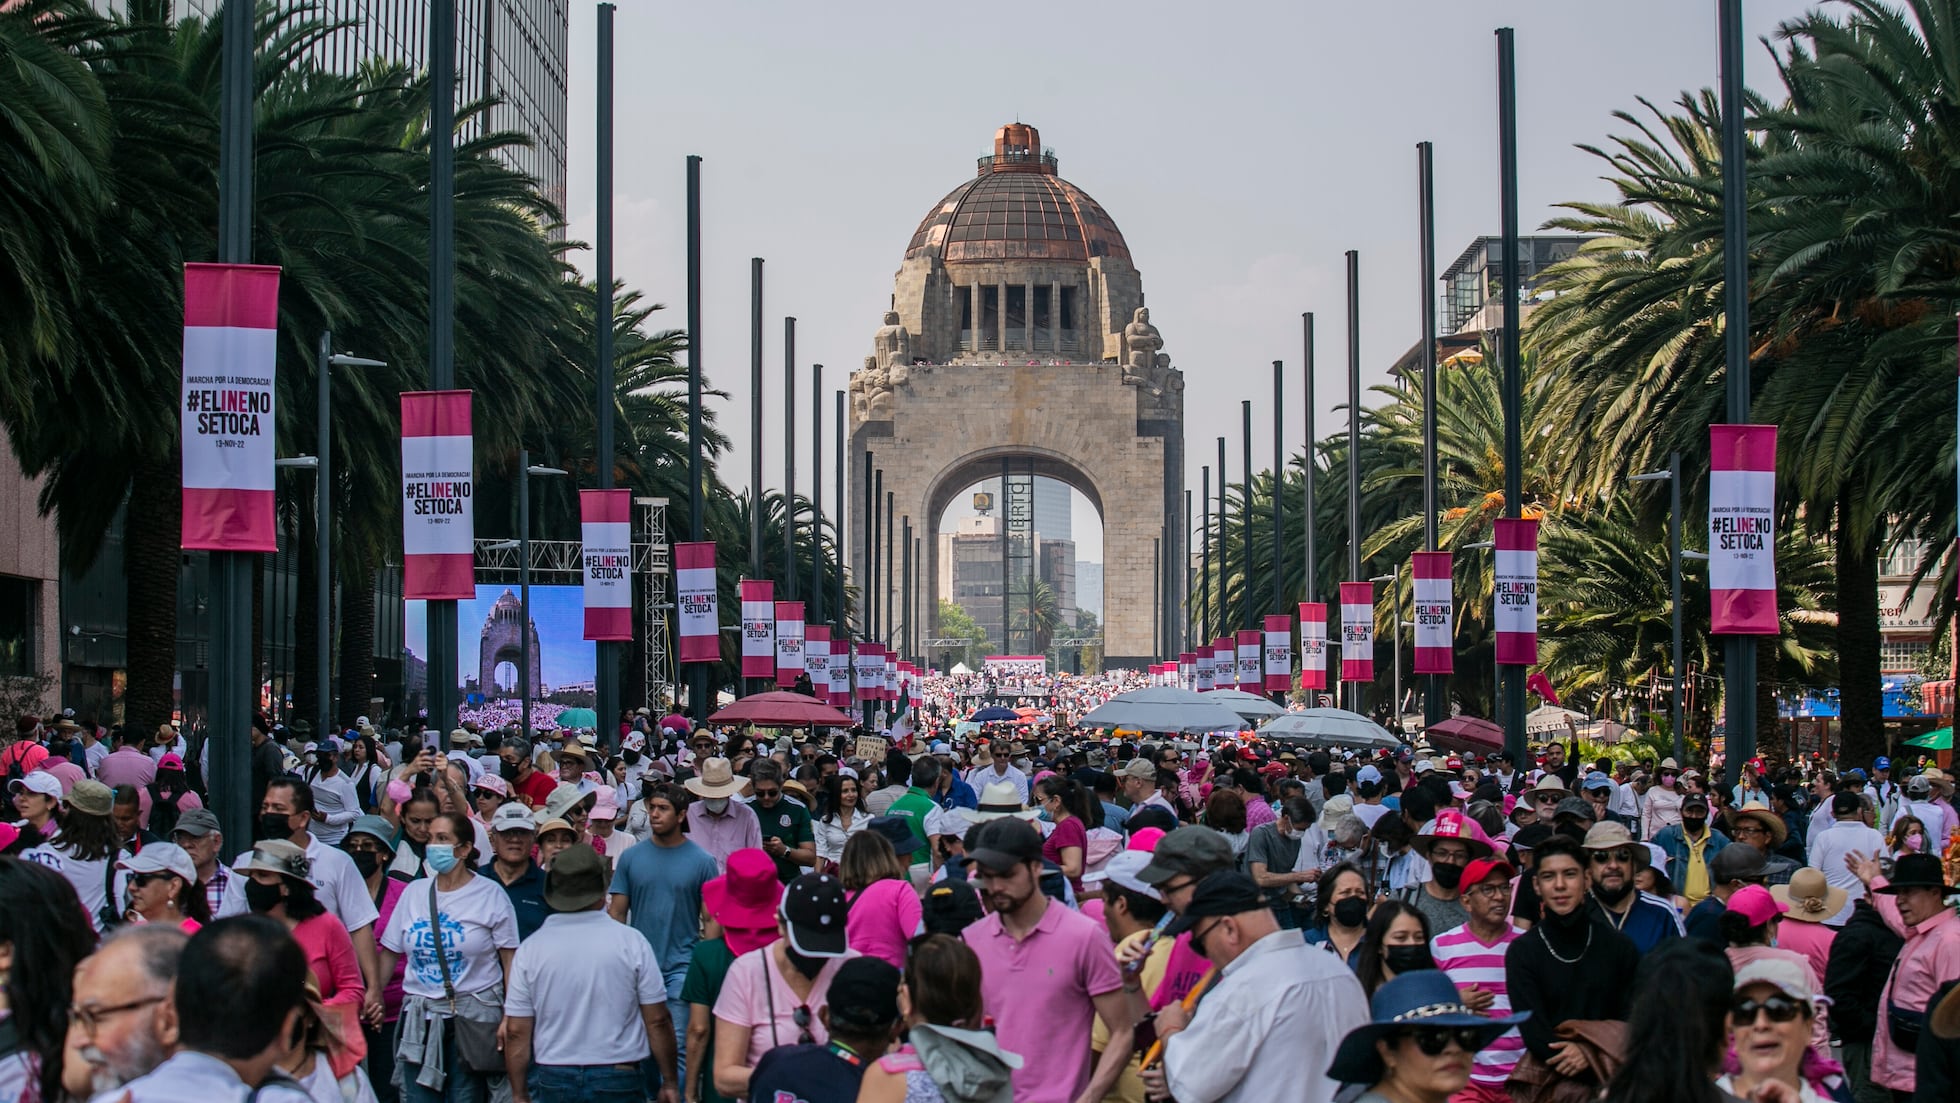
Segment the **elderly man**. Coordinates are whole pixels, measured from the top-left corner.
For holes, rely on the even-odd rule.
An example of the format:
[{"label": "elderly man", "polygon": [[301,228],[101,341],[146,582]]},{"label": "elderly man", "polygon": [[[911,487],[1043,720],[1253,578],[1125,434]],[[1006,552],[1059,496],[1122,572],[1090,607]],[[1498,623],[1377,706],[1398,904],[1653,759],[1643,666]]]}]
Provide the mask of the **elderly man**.
[{"label": "elderly man", "polygon": [[727,857],[739,849],[763,847],[758,815],[747,805],[733,799],[743,787],[743,781],[735,775],[729,759],[716,757],[700,762],[697,776],[685,781],[685,790],[696,798],[689,802],[685,812],[688,837],[713,858],[720,872],[726,872]]},{"label": "elderly man", "polygon": [[1824,922],[1834,928],[1841,928],[1849,921],[1855,902],[1865,896],[1865,887],[1849,869],[1845,859],[1853,853],[1876,854],[1885,850],[1885,837],[1867,822],[1871,811],[1863,797],[1856,793],[1844,792],[1833,795],[1829,800],[1830,819],[1828,827],[1814,834],[1808,851],[1810,864],[1823,872],[1829,885],[1845,890],[1848,894],[1845,906]]},{"label": "elderly man", "polygon": [[[1499,857],[1475,860],[1464,870],[1462,895],[1469,918],[1466,924],[1434,935],[1431,945],[1434,964],[1456,984],[1465,1004],[1475,1011],[1493,1017],[1506,1017],[1511,1011],[1505,972],[1506,947],[1527,932],[1509,919],[1516,870]],[[1460,1103],[1503,1103],[1511,1099],[1505,1084],[1524,1050],[1523,1038],[1513,1029],[1489,1044],[1474,1056],[1469,1085],[1456,1097]]]},{"label": "elderly man", "polygon": [[114,1090],[156,1069],[175,1051],[178,1038],[176,1016],[167,1004],[187,938],[177,926],[156,924],[123,928],[76,966],[63,1067],[63,1087],[75,1100]]},{"label": "elderly man", "polygon": [[223,848],[223,837],[216,815],[207,809],[198,808],[183,812],[172,833],[171,841],[186,851],[196,866],[199,884],[205,892],[212,915],[218,915],[225,902],[227,888],[234,875],[219,859]]},{"label": "elderly man", "polygon": [[557,779],[535,768],[532,742],[521,735],[508,735],[500,743],[497,751],[501,761],[500,772],[515,797],[534,811],[542,807],[557,785]]},{"label": "elderly man", "polygon": [[1154,1023],[1164,1046],[1162,1063],[1142,1070],[1146,1090],[1154,1098],[1173,1097],[1182,1102],[1297,1100],[1315,1103],[1332,1099],[1337,1086],[1325,1073],[1344,1034],[1365,1021],[1366,998],[1355,975],[1333,956],[1308,947],[1295,933],[1282,929],[1251,878],[1228,869],[1205,876],[1166,933],[1191,933],[1191,945],[1217,967],[1219,976],[1195,1010],[1172,1003],[1158,1012]]},{"label": "elderly man", "polygon": [[1157,766],[1145,758],[1140,757],[1132,760],[1118,772],[1124,794],[1129,801],[1132,814],[1144,807],[1154,805],[1161,808],[1175,816],[1175,809],[1159,790],[1158,783],[1159,770]]},{"label": "elderly man", "polygon": [[1685,936],[1685,929],[1671,902],[1640,891],[1635,885],[1638,872],[1649,865],[1651,856],[1646,846],[1635,841],[1627,827],[1617,822],[1600,822],[1589,829],[1581,846],[1589,855],[1591,894],[1615,928],[1631,940],[1642,955],[1667,940]]},{"label": "elderly man", "polygon": [[1931,854],[1908,854],[1897,859],[1890,879],[1883,875],[1877,854],[1858,854],[1847,859],[1887,926],[1906,940],[1880,998],[1871,1064],[1872,1082],[1893,1092],[1896,1099],[1915,1092],[1917,1076],[1914,1047],[1902,1046],[1901,1039],[1910,1036],[1916,1043],[1923,1034],[1933,995],[1945,982],[1960,976],[1960,919],[1944,898],[1960,892],[1960,887],[1946,883],[1940,858]]}]

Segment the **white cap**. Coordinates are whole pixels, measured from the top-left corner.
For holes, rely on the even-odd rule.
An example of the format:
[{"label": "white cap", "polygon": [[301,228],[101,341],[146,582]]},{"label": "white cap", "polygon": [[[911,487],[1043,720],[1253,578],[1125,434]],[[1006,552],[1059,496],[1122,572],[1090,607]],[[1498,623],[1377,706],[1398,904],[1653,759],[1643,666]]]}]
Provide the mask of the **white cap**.
[{"label": "white cap", "polygon": [[1161,901],[1162,897],[1159,890],[1141,881],[1138,874],[1149,864],[1152,856],[1149,852],[1125,850],[1118,852],[1109,859],[1101,871],[1102,879],[1128,890],[1147,896],[1151,899]]},{"label": "white cap", "polygon": [[529,809],[520,803],[514,801],[500,806],[492,816],[489,826],[492,832],[522,831],[533,832],[537,831],[537,823]]},{"label": "white cap", "polygon": [[59,778],[45,770],[34,770],[8,783],[8,793],[31,792],[58,800],[64,796],[63,787]]},{"label": "white cap", "polygon": [[1781,958],[1759,958],[1746,964],[1735,973],[1734,988],[1738,990],[1755,983],[1768,984],[1793,999],[1815,1004],[1830,1004],[1830,999],[1814,993],[1806,970],[1795,961]]},{"label": "white cap", "polygon": [[186,851],[176,844],[167,842],[153,842],[144,846],[139,854],[117,861],[117,867],[135,874],[166,872],[172,873],[190,884],[195,885],[198,879],[195,864]]},{"label": "white cap", "polygon": [[1364,784],[1382,782],[1382,775],[1378,767],[1372,764],[1368,764],[1361,767],[1356,774],[1356,782]]}]

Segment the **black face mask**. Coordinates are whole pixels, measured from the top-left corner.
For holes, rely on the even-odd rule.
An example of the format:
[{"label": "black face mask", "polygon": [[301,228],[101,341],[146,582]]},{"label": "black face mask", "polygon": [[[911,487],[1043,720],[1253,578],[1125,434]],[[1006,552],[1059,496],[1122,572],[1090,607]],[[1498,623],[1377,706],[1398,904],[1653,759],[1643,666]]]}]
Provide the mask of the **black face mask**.
[{"label": "black face mask", "polygon": [[248,877],[244,882],[244,892],[248,906],[253,913],[266,913],[281,903],[284,898],[282,886],[264,884]]},{"label": "black face mask", "polygon": [[1425,943],[1411,945],[1395,945],[1383,947],[1383,956],[1386,964],[1398,976],[1406,973],[1433,968],[1434,962],[1429,948]]},{"label": "black face mask", "polygon": [[507,781],[515,781],[519,774],[519,764],[504,760],[500,760],[500,775]]},{"label": "black face mask", "polygon": [[1463,867],[1449,864],[1433,864],[1431,868],[1432,878],[1438,885],[1447,890],[1454,891],[1458,889],[1463,873]]},{"label": "black face mask", "polygon": [[257,818],[257,828],[262,839],[289,839],[293,833],[290,823],[290,815],[275,813],[261,813]]},{"label": "black face mask", "polygon": [[814,980],[821,971],[828,959],[801,955],[792,947],[785,945],[785,954],[790,964],[802,975],[807,979]]},{"label": "black face mask", "polygon": [[370,877],[380,868],[380,855],[375,852],[362,850],[349,852],[350,857],[363,879]]},{"label": "black face mask", "polygon": [[1333,903],[1332,912],[1333,919],[1339,925],[1351,928],[1361,926],[1366,920],[1368,911],[1367,900],[1361,897],[1347,897]]},{"label": "black face mask", "polygon": [[630,766],[638,764],[643,757],[639,751],[628,749],[623,752],[622,756],[625,763]]}]

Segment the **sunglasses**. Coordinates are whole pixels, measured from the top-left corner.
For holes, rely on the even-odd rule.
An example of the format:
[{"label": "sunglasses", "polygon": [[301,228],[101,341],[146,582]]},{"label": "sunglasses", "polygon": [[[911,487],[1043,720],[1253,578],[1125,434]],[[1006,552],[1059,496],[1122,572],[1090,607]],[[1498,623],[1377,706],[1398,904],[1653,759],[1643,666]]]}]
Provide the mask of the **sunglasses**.
[{"label": "sunglasses", "polygon": [[1406,1035],[1424,1055],[1432,1057],[1441,1055],[1452,1042],[1467,1053],[1474,1053],[1478,1051],[1483,1031],[1480,1027],[1448,1027],[1423,1026],[1407,1029]]},{"label": "sunglasses", "polygon": [[807,1005],[799,1005],[793,1013],[793,1024],[800,1030],[798,1044],[807,1045],[814,1044],[815,1040],[810,1028],[812,1020],[812,1011]]},{"label": "sunglasses", "polygon": [[162,880],[173,875],[161,872],[152,872],[148,873],[141,873],[132,875],[129,882],[132,887],[139,888],[144,887]]},{"label": "sunglasses", "polygon": [[1730,1015],[1731,1023],[1738,1027],[1746,1027],[1754,1024],[1759,1012],[1766,1014],[1772,1023],[1790,1023],[1804,1013],[1806,1005],[1782,995],[1772,995],[1760,1001],[1745,998],[1732,1004]]},{"label": "sunglasses", "polygon": [[1631,864],[1634,860],[1633,851],[1622,848],[1617,850],[1591,852],[1591,863],[1601,865],[1612,863]]}]

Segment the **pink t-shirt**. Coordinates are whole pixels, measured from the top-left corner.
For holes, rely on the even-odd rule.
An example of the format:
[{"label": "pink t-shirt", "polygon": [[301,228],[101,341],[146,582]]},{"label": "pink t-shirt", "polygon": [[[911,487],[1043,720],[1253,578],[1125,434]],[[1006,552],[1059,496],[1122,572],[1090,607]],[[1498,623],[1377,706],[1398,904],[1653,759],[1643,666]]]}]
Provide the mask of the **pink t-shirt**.
[{"label": "pink t-shirt", "polygon": [[304,951],[308,965],[319,985],[323,1004],[331,1005],[350,1003],[358,1006],[363,1000],[365,984],[347,930],[334,913],[326,912],[297,923],[292,929],[292,935]]},{"label": "pink t-shirt", "polygon": [[1199,982],[1212,965],[1208,960],[1190,947],[1191,933],[1187,932],[1175,938],[1162,983],[1151,996],[1150,1007],[1154,1011],[1182,1000]]},{"label": "pink t-shirt", "polygon": [[[1507,1017],[1512,1011],[1507,988],[1505,958],[1507,945],[1526,932],[1521,928],[1507,924],[1507,929],[1495,942],[1488,944],[1479,941],[1466,924],[1444,932],[1432,939],[1431,948],[1436,967],[1445,973],[1459,989],[1475,986],[1493,994],[1493,1003],[1483,1014],[1493,1018]],[[1516,1029],[1511,1029],[1474,1055],[1471,1079],[1476,1082],[1499,1086],[1504,1084],[1525,1050],[1524,1040]]]},{"label": "pink t-shirt", "polygon": [[[793,990],[776,965],[771,945],[740,955],[730,967],[714,1007],[714,1018],[751,1030],[746,1065],[752,1068],[771,1048],[798,1044],[802,1029],[795,1023],[795,1013],[800,1004]],[[809,1020],[808,1029],[817,1044],[829,1041],[817,1010],[825,1005],[829,984],[844,960],[858,955],[854,950],[843,957],[827,960],[815,979],[808,996]]]},{"label": "pink t-shirt", "polygon": [[921,930],[922,910],[919,894],[907,880],[888,878],[869,885],[851,899],[846,928],[848,945],[860,954],[880,957],[900,969],[904,968],[907,942]]},{"label": "pink t-shirt", "polygon": [[1794,920],[1786,917],[1777,929],[1777,947],[1794,951],[1804,956],[1810,964],[1814,975],[1820,979],[1826,974],[1831,947],[1838,929],[1823,924]]},{"label": "pink t-shirt", "polygon": [[1122,983],[1110,938],[1102,925],[1057,903],[1049,902],[1043,915],[1026,937],[1017,941],[1004,930],[999,913],[991,914],[967,927],[962,936],[980,960],[985,1011],[994,1019],[1000,1048],[1022,1056],[1024,1065],[1013,1073],[1013,1096],[1017,1103],[1068,1103],[1078,1096],[1091,1078],[1093,998],[1119,989]]},{"label": "pink t-shirt", "polygon": [[[1080,817],[1069,816],[1054,827],[1044,840],[1042,851],[1043,860],[1053,862],[1059,867],[1062,862],[1062,849],[1074,846],[1082,851],[1080,856],[1086,869],[1087,853],[1087,831]],[[1072,886],[1079,894],[1082,890],[1082,881],[1077,877],[1071,879]]]}]

